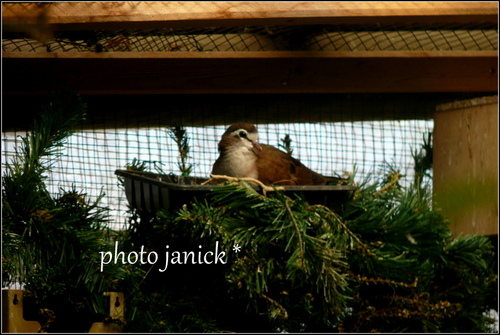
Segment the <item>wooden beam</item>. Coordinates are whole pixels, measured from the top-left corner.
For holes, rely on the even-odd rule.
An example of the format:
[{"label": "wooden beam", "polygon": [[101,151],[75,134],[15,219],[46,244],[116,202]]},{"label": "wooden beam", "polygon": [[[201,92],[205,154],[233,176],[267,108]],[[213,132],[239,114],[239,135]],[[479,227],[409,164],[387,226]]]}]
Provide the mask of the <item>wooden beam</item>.
[{"label": "wooden beam", "polygon": [[[400,93],[368,94],[364,93],[348,94],[303,94],[299,95],[281,94],[239,94],[157,95],[85,95],[81,98],[88,105],[86,119],[79,127],[83,129],[95,129],[139,127],[166,127],[176,124],[191,126],[225,125],[244,120],[254,123],[305,123],[328,122],[348,122],[374,120],[398,120],[433,119],[436,105],[444,103],[488,95],[482,91],[475,93]],[[47,95],[4,95],[2,103],[3,110],[2,131],[19,131],[29,129],[40,111],[40,107],[50,99]]]},{"label": "wooden beam", "polygon": [[139,28],[223,26],[270,25],[339,24],[391,24],[414,23],[460,23],[483,22],[494,23],[498,22],[498,2],[321,2],[291,2],[268,1],[264,2],[71,2],[49,3],[2,3],[3,31],[15,30],[24,25],[29,24],[33,25],[48,24],[59,30],[68,29],[106,29]]},{"label": "wooden beam", "polygon": [[484,92],[497,91],[497,51],[390,51],[361,52],[128,52],[98,53],[3,53],[3,94],[41,94],[65,88],[72,88],[84,94],[150,94],[265,93],[349,93],[414,92]]},{"label": "wooden beam", "polygon": [[450,227],[454,236],[477,233],[483,235],[498,235],[498,95],[438,105],[435,113],[433,179],[434,203],[451,222]]},{"label": "wooden beam", "polygon": [[151,51],[137,52],[120,51],[114,52],[6,52],[2,53],[2,58],[7,59],[119,59],[256,59],[285,58],[289,59],[318,58],[422,58],[441,58],[496,57],[499,52],[490,50],[482,51],[420,51],[415,51],[234,51],[220,52],[216,51],[198,52],[191,51],[183,52],[155,52]]}]

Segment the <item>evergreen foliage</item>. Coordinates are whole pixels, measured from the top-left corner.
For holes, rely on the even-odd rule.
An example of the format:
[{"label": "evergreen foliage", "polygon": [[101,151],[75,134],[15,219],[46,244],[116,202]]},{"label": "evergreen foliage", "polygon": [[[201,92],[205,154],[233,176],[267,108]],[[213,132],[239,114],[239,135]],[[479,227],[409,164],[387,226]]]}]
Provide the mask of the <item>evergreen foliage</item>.
[{"label": "evergreen foliage", "polygon": [[[16,157],[6,165],[2,183],[3,287],[14,281],[23,283],[28,294],[25,304],[35,306],[40,314],[34,316],[42,323],[44,331],[78,332],[88,331],[91,323],[108,316],[104,291],[119,290],[126,294],[125,320],[110,320],[122,323],[126,332],[425,332],[489,332],[493,321],[484,313],[496,306],[497,275],[493,264],[496,256],[489,238],[475,235],[452,237],[446,218],[432,208],[431,193],[421,178],[430,167],[428,159],[417,167],[413,185],[401,187],[401,174],[394,168],[388,168],[379,182],[361,183],[341,212],[317,204],[309,204],[301,196],[289,197],[279,190],[262,195],[243,180],[215,188],[206,199],[195,199],[178,210],[149,213],[130,208],[130,229],[112,236],[105,228],[107,209],[98,205],[101,197],[91,202],[85,193],[73,188],[51,196],[45,185],[45,180],[73,128],[84,117],[85,105],[75,94],[57,95],[46,107],[31,132],[26,135]],[[157,271],[165,265],[166,244],[173,250],[187,251],[212,250],[217,246],[225,252],[227,264],[171,264],[165,272]],[[146,253],[155,251],[160,257],[156,264],[107,264],[100,273],[100,252],[112,251],[116,239],[124,252],[137,251],[144,245]],[[186,134],[178,129],[175,135],[181,156],[180,169],[188,174],[191,167],[186,161],[189,149]],[[432,152],[428,142],[421,154],[415,153],[415,163]],[[145,170],[149,164],[135,160],[128,169]],[[289,138],[284,141],[291,151]]]},{"label": "evergreen foliage", "polygon": [[59,194],[50,195],[44,182],[53,164],[60,154],[67,137],[72,134],[74,127],[84,118],[86,106],[75,93],[63,92],[53,96],[51,101],[43,107],[39,119],[35,121],[33,128],[22,140],[22,144],[14,158],[5,167],[5,173],[2,177],[2,238],[3,288],[13,282],[23,284],[25,291],[26,318],[40,320],[43,331],[81,332],[88,331],[93,321],[100,321],[109,313],[103,293],[116,288],[118,279],[124,278],[126,272],[124,268],[113,266],[108,267],[101,274],[99,252],[111,249],[109,232],[102,228],[107,221],[107,209],[98,206],[103,194],[93,202],[89,200],[86,194],[73,188],[66,190],[61,189]]},{"label": "evergreen foliage", "polygon": [[[357,280],[357,292],[352,307],[352,315],[344,321],[342,329],[353,332],[381,331],[386,332],[484,332],[490,330],[491,322],[484,314],[491,306],[488,299],[496,295],[495,291],[497,278],[493,264],[492,244],[487,237],[472,235],[452,239],[447,220],[431,208],[428,190],[415,187],[402,188],[395,182],[401,177],[394,171],[388,178],[389,182],[362,188],[344,214],[347,227],[362,240],[361,248],[349,250],[348,255],[352,273]],[[481,295],[473,294],[468,281],[475,277],[476,293],[481,291]],[[468,294],[463,291],[467,285],[470,290]],[[468,272],[460,271],[466,265]],[[481,280],[475,276],[482,273]],[[458,260],[455,251],[459,253]]]},{"label": "evergreen foliage", "polygon": [[[278,191],[268,196],[261,195],[243,181],[216,188],[207,199],[199,199],[175,212],[162,211],[137,224],[148,226],[141,242],[161,252],[167,243],[172,250],[198,250],[199,245],[210,249],[217,241],[224,247],[229,261],[223,266],[179,265],[160,275],[154,268],[146,279],[149,295],[153,286],[154,293],[165,298],[168,306],[189,306],[193,309],[180,317],[174,313],[150,318],[150,329],[179,332],[190,331],[317,332],[488,332],[493,322],[484,314],[491,308],[497,280],[493,267],[492,245],[487,237],[472,235],[453,238],[446,219],[431,207],[431,196],[428,189],[419,183],[406,188],[400,186],[401,175],[394,169],[388,169],[384,179],[371,185],[365,183],[360,186],[341,214],[320,205],[309,204],[300,197],[291,198]],[[195,329],[179,322],[187,318],[196,318],[198,322]],[[143,317],[129,318],[130,327]],[[236,243],[242,249],[238,253],[231,250]],[[158,305],[151,308],[157,311],[166,309]],[[155,328],[159,323],[170,326]],[[140,314],[139,306],[133,310]]]}]

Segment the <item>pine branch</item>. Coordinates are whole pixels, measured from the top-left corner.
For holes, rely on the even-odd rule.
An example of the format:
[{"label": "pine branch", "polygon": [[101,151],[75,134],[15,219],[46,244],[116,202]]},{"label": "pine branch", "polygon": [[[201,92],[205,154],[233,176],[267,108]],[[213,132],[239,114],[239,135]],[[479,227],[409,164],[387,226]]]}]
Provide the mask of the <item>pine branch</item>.
[{"label": "pine branch", "polygon": [[283,144],[279,144],[279,147],[283,148],[287,154],[292,155],[293,151],[291,144],[292,141],[289,135],[290,134],[286,134],[284,138],[282,139],[281,140]]},{"label": "pine branch", "polygon": [[[385,179],[373,184],[361,184],[355,197],[340,214],[322,205],[307,204],[300,196],[292,199],[279,190],[260,195],[251,184],[258,185],[255,181],[217,176],[212,177],[230,182],[214,189],[202,202],[198,201],[184,207],[177,213],[160,212],[161,242],[166,238],[209,246],[219,241],[228,253],[228,262],[215,287],[221,288],[224,293],[205,292],[208,301],[219,300],[222,296],[235,303],[226,310],[229,314],[243,305],[240,317],[243,324],[247,318],[266,324],[260,317],[266,316],[270,326],[261,328],[270,331],[425,332],[470,330],[481,331],[490,323],[483,313],[488,306],[487,300],[498,279],[491,270],[491,247],[484,238],[473,236],[453,240],[446,219],[433,210],[427,189],[405,188],[399,184],[401,176],[396,169],[389,168]],[[183,297],[195,294],[194,301],[198,301],[200,293],[191,293],[192,287],[180,293]],[[236,242],[241,248],[240,252],[231,254],[230,249]]]},{"label": "pine branch", "polygon": [[298,256],[300,264],[298,265],[301,267],[306,268],[305,264],[304,263],[304,256],[305,254],[304,247],[299,226],[291,209],[290,208],[289,203],[289,199],[286,199],[284,203],[290,218],[291,218],[296,234],[296,238],[298,239],[298,243],[297,243],[299,250],[299,256]]},{"label": "pine branch", "polygon": [[45,326],[52,331],[68,332],[82,330],[78,324],[98,315],[106,314],[103,292],[115,288],[115,283],[124,277],[127,271],[120,266],[112,265],[101,272],[99,268],[99,252],[105,252],[111,249],[109,230],[105,229],[104,225],[107,221],[107,208],[99,206],[103,193],[93,202],[89,201],[85,193],[77,191],[74,187],[69,190],[60,189],[60,195],[51,195],[47,190],[44,174],[50,171],[53,163],[57,160],[68,136],[72,134],[76,126],[84,117],[85,105],[76,94],[65,92],[55,96],[52,102],[42,107],[42,113],[32,129],[22,140],[21,148],[17,150],[17,154],[7,166],[7,172],[3,177],[2,202],[2,238],[7,242],[3,247],[3,261],[9,272],[6,277],[24,283],[26,301],[31,301],[41,309],[55,313],[46,315],[47,321]]},{"label": "pine branch", "polygon": [[412,156],[414,160],[414,168],[415,172],[414,179],[414,183],[417,188],[420,188],[424,176],[430,176],[427,171],[432,169],[433,159],[432,132],[427,133],[427,140],[424,135],[423,143],[420,150],[416,150],[411,152]]},{"label": "pine branch", "polygon": [[43,181],[47,176],[45,174],[50,171],[53,164],[59,155],[67,137],[72,134],[76,125],[84,119],[86,106],[76,94],[71,92],[61,92],[53,97],[53,101],[44,105],[38,120],[34,121],[33,129],[22,140],[22,144],[9,164],[6,165],[6,173],[3,177],[3,204],[8,210],[7,215],[21,216],[24,220],[28,220],[30,214],[34,208],[50,201],[50,197]]},{"label": "pine branch", "polygon": [[182,126],[176,125],[168,129],[170,137],[174,140],[177,145],[179,153],[179,159],[178,166],[181,172],[181,176],[189,176],[191,173],[194,165],[186,163],[190,157],[189,154],[190,149],[189,142],[189,138],[185,129]]}]

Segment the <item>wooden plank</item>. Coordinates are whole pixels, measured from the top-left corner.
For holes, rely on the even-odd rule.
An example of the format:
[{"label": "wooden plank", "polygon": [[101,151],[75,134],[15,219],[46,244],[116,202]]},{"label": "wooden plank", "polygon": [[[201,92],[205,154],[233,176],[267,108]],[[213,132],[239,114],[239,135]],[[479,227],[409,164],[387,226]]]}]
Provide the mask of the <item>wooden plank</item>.
[{"label": "wooden plank", "polygon": [[480,92],[497,91],[497,51],[431,52],[410,51],[406,52],[219,52],[133,53],[3,53],[3,90],[5,94],[42,94],[64,88],[72,88],[84,94],[159,94],[256,93],[357,93],[400,92]]},{"label": "wooden plank", "polygon": [[491,235],[498,234],[498,96],[492,96],[456,102],[438,106],[435,116],[433,180],[434,184],[434,200],[436,204],[451,221],[451,228],[454,235],[478,233],[484,235]]},{"label": "wooden plank", "polygon": [[42,23],[53,25],[58,29],[104,29],[162,27],[190,27],[213,26],[314,24],[397,24],[406,23],[485,22],[494,23],[498,22],[498,3],[494,2],[275,2],[267,2],[71,2],[49,3],[2,3],[2,17],[5,31],[15,29],[18,24],[31,24],[38,25]]},{"label": "wooden plank", "polygon": [[[235,94],[159,95],[82,95],[83,100],[88,104],[86,121],[79,126],[83,129],[127,128],[131,126],[138,127],[148,127],[152,125],[163,127],[179,124],[192,126],[225,125],[244,120],[254,123],[284,123],[348,122],[372,120],[398,120],[433,119],[436,104],[484,96],[484,92],[476,93],[399,93],[369,94],[365,93],[345,94],[303,94],[299,95],[281,94]],[[2,103],[3,110],[2,131],[18,131],[29,129],[34,118],[39,114],[41,104],[47,101],[48,97],[44,95],[4,95]]]},{"label": "wooden plank", "polygon": [[133,59],[137,60],[142,59],[232,59],[328,59],[353,58],[353,59],[364,58],[372,59],[379,58],[411,58],[415,59],[420,58],[486,58],[497,57],[498,51],[422,51],[418,50],[416,51],[236,51],[220,52],[216,51],[202,52],[102,52],[2,52],[2,58],[7,59],[103,59]]}]

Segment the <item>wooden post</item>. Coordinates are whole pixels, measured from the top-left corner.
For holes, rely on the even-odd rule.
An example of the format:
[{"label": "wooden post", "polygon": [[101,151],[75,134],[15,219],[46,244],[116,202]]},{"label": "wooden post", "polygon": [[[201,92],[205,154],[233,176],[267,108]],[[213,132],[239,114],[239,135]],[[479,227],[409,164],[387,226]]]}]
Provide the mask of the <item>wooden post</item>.
[{"label": "wooden post", "polygon": [[442,209],[444,215],[450,219],[453,235],[477,233],[483,235],[493,235],[498,234],[498,96],[486,97],[438,105],[435,116],[434,141],[434,160],[433,164],[434,182],[434,198],[436,206]]}]

